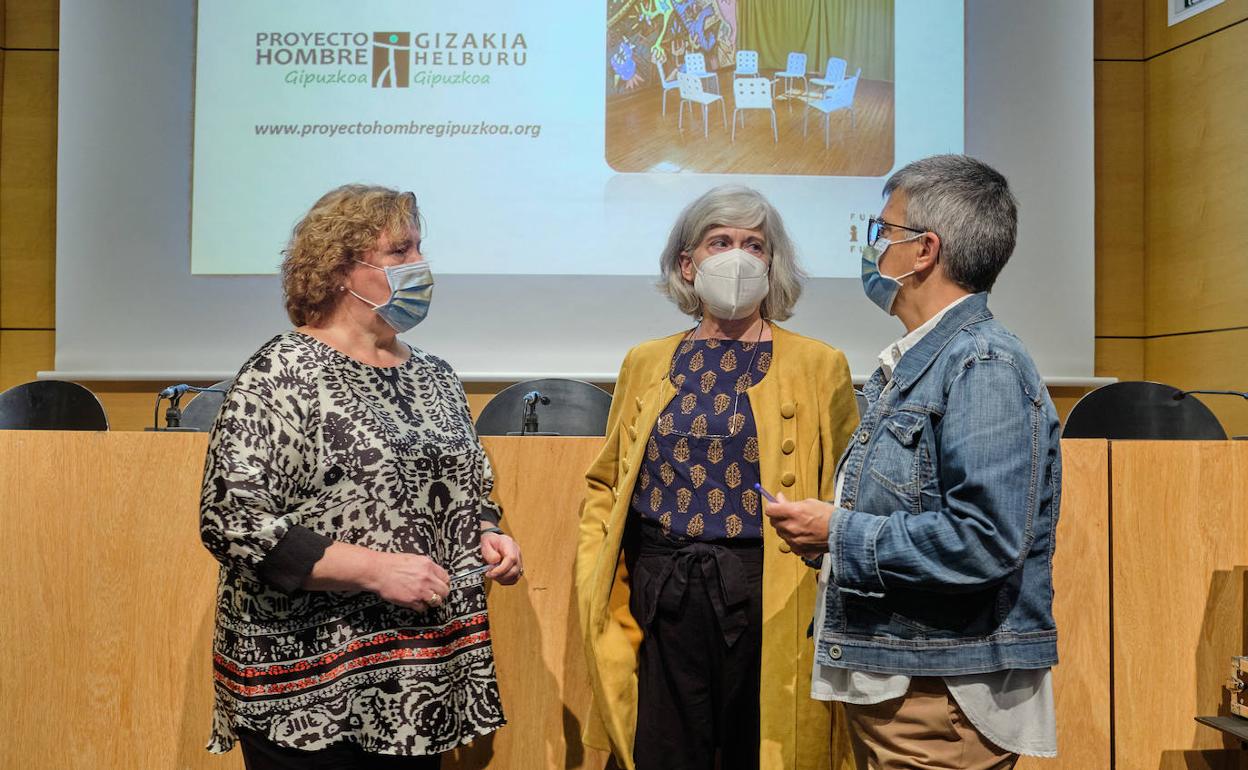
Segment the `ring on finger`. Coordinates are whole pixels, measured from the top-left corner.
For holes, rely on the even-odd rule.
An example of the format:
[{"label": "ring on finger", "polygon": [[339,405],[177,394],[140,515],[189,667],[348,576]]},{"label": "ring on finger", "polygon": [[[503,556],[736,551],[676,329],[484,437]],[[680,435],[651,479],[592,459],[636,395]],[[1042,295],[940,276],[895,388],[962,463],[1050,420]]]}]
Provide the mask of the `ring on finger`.
[{"label": "ring on finger", "polygon": [[443,603],[442,597],[435,592],[431,592],[430,597],[427,601],[428,604],[434,606],[439,606]]}]

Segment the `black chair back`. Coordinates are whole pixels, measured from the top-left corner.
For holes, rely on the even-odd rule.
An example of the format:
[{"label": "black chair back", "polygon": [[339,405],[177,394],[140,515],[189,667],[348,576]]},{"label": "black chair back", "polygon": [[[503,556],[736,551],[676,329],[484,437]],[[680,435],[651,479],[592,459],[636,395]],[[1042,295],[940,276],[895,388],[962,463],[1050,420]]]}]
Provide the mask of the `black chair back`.
[{"label": "black chair back", "polygon": [[518,434],[523,430],[526,405],[523,400],[526,394],[537,391],[549,399],[550,403],[537,405],[538,431],[566,436],[597,436],[604,435],[612,397],[605,390],[587,382],[568,379],[538,379],[520,382],[509,386],[491,399],[475,422],[478,435],[499,435]]},{"label": "black chair back", "polygon": [[1084,396],[1074,407],[1068,417],[1062,434],[1064,438],[1149,439],[1156,440],[1224,440],[1227,436],[1216,416],[1199,400],[1171,386],[1153,382],[1125,381],[1104,386]]},{"label": "black chair back", "polygon": [[0,429],[19,430],[63,430],[108,431],[107,415],[97,397],[88,389],[76,383],[54,380],[40,380],[17,385],[0,394]]},{"label": "black chair back", "polygon": [[182,411],[181,422],[181,427],[205,432],[209,431],[223,402],[225,395],[234,382],[234,377],[212,384],[209,388],[223,392],[204,392],[196,394]]}]

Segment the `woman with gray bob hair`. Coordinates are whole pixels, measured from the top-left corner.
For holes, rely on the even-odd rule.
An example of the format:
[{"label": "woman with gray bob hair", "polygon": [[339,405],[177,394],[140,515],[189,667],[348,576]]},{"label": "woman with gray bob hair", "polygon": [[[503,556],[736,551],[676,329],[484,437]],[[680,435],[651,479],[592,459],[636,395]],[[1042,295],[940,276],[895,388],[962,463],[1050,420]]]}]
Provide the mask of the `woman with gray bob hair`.
[{"label": "woman with gray bob hair", "polygon": [[735,185],[724,185],[712,189],[688,205],[681,213],[672,229],[660,260],[661,275],[658,285],[660,291],[676,303],[682,312],[695,318],[703,316],[703,302],[699,297],[687,270],[688,255],[703,239],[710,229],[725,225],[760,230],[769,253],[769,288],[762,300],[760,310],[763,318],[780,321],[787,320],[800,296],[806,275],[797,262],[796,249],[785,228],[780,214],[762,194],[751,188]]},{"label": "woman with gray bob hair", "polygon": [[779,213],[758,191],[738,186],[721,186],[702,195],[679,214],[661,257],[660,290],[697,321],[693,328],[635,346],[625,357],[614,391],[604,450],[588,472],[577,564],[577,587],[595,702],[586,732],[586,744],[612,750],[624,770],[749,770],[798,767],[848,767],[848,737],[828,743],[824,729],[832,729],[833,711],[808,697],[813,648],[804,634],[814,610],[815,573],[781,545],[773,529],[762,525],[766,495],[831,497],[836,462],[858,420],[846,356],[824,343],[787,331],[774,322],[790,318],[804,278]]}]

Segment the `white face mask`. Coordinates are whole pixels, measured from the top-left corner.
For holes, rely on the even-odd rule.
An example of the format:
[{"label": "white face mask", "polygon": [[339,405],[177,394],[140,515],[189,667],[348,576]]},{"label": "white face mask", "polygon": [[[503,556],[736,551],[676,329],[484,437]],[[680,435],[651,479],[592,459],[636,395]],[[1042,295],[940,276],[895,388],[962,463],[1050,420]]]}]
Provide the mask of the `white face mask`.
[{"label": "white face mask", "polygon": [[736,320],[747,317],[756,311],[769,291],[768,266],[763,260],[741,249],[737,248],[707,257],[700,265],[694,264],[695,275],[694,290],[703,303],[705,313],[721,320]]}]

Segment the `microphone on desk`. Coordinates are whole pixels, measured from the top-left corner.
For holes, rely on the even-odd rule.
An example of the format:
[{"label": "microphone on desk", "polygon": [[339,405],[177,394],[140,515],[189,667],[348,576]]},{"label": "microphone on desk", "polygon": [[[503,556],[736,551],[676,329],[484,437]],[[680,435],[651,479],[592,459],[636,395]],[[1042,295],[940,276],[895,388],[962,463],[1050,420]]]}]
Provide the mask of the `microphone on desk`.
[{"label": "microphone on desk", "polygon": [[1228,395],[1237,396],[1248,400],[1248,392],[1229,390],[1215,390],[1193,389],[1195,390],[1179,391],[1172,396],[1173,400],[1179,401],[1190,395],[1198,394],[1211,395]]},{"label": "microphone on desk", "polygon": [[525,394],[522,399],[525,406],[523,422],[520,435],[535,433],[539,431],[539,421],[537,415],[537,404],[548,405],[552,402],[550,398],[544,395],[539,391],[534,390]]},{"label": "microphone on desk", "polygon": [[209,387],[199,387],[183,383],[168,386],[161,390],[156,397],[153,419],[153,430],[160,431],[158,418],[160,401],[165,399],[169,400],[170,404],[165,413],[166,424],[165,429],[179,429],[181,420],[180,399],[186,392],[199,393],[217,393],[226,394],[225,390]]},{"label": "microphone on desk", "polygon": [[544,395],[539,391],[535,390],[527,393],[523,396],[523,400],[526,406],[533,406],[540,401],[541,405],[548,405],[550,402],[550,398]]}]

